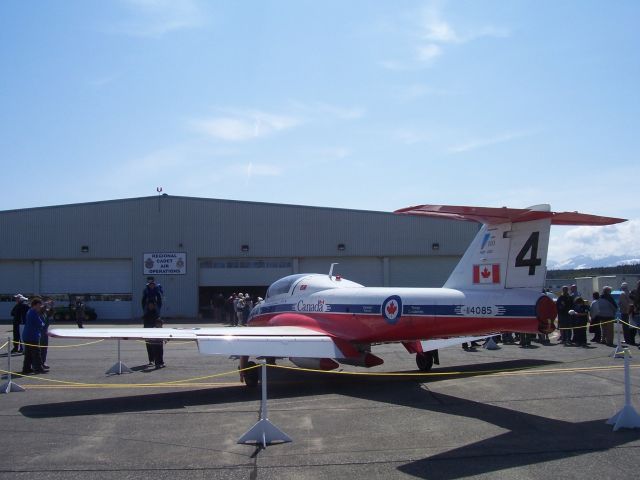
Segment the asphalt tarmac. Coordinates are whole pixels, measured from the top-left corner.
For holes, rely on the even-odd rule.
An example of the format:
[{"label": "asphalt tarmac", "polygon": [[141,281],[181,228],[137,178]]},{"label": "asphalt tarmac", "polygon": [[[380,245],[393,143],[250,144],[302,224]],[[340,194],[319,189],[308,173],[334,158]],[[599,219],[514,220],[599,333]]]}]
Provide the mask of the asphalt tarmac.
[{"label": "asphalt tarmac", "polygon": [[[268,419],[293,439],[292,443],[270,446],[265,450],[235,443],[258,419],[260,388],[250,390],[238,381],[237,362],[227,358],[199,355],[195,344],[175,342],[165,345],[165,369],[148,368],[144,344],[134,341],[122,341],[122,359],[135,372],[107,377],[104,372],[115,363],[117,342],[107,341],[76,346],[88,342],[53,339],[49,354],[50,374],[14,379],[27,390],[1,396],[0,479],[241,479],[446,479],[469,478],[516,479],[579,478],[635,478],[640,468],[640,430],[613,430],[605,421],[622,408],[624,400],[623,361],[607,357],[612,349],[595,343],[591,348],[534,345],[529,350],[508,344],[499,350],[467,352],[456,346],[443,350],[431,376],[418,376],[413,357],[400,345],[376,346],[373,352],[385,359],[385,364],[370,370],[345,366],[344,372],[401,372],[401,376],[372,376],[317,373],[268,368]],[[631,368],[632,400],[639,406],[640,369]],[[640,365],[640,352],[633,346],[632,366]],[[22,356],[12,356],[14,371],[21,370]],[[0,355],[0,367],[6,369],[6,354]]]}]

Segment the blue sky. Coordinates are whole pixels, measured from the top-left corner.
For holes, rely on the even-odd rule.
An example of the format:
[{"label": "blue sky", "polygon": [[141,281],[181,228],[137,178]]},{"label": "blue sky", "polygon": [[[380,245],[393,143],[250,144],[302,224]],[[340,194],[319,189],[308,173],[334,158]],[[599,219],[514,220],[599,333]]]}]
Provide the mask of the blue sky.
[{"label": "blue sky", "polygon": [[633,219],[618,227],[555,230],[550,249],[551,264],[579,254],[600,258],[613,254],[640,259],[639,145],[640,81],[640,3],[633,1],[393,1],[314,1],[80,0],[31,2],[7,0],[0,3],[0,160],[5,174],[0,199],[0,210],[153,195],[159,185],[167,194],[390,211],[421,203],[519,207],[549,202],[555,210],[574,210]]}]

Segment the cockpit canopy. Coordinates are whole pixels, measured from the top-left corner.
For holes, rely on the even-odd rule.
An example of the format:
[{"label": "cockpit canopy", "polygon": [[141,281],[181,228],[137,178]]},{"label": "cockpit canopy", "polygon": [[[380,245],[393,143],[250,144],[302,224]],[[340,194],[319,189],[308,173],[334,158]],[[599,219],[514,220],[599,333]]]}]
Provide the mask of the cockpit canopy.
[{"label": "cockpit canopy", "polygon": [[343,279],[339,276],[330,276],[321,274],[294,274],[280,279],[273,283],[266,292],[266,299],[285,294],[292,295],[295,293],[310,293],[322,290],[338,288],[346,288],[363,287],[363,285],[347,280]]}]

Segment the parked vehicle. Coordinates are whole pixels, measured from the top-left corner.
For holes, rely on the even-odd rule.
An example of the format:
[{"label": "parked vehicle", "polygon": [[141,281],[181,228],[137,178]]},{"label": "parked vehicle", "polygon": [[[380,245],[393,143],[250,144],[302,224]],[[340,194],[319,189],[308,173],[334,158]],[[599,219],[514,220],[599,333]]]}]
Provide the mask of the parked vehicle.
[{"label": "parked vehicle", "polygon": [[[75,305],[69,305],[67,306],[56,306],[54,309],[54,321],[69,320],[75,320]],[[85,320],[97,320],[97,315],[95,309],[89,306],[85,305],[84,310],[84,316]]]}]

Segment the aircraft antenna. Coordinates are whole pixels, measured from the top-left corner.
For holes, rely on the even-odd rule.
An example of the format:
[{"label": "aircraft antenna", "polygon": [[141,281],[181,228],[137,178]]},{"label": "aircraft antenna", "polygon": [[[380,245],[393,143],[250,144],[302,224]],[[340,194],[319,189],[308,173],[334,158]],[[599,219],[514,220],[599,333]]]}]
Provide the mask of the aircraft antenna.
[{"label": "aircraft antenna", "polygon": [[331,278],[333,273],[334,266],[340,264],[338,263],[331,263],[329,274],[330,279]]}]

